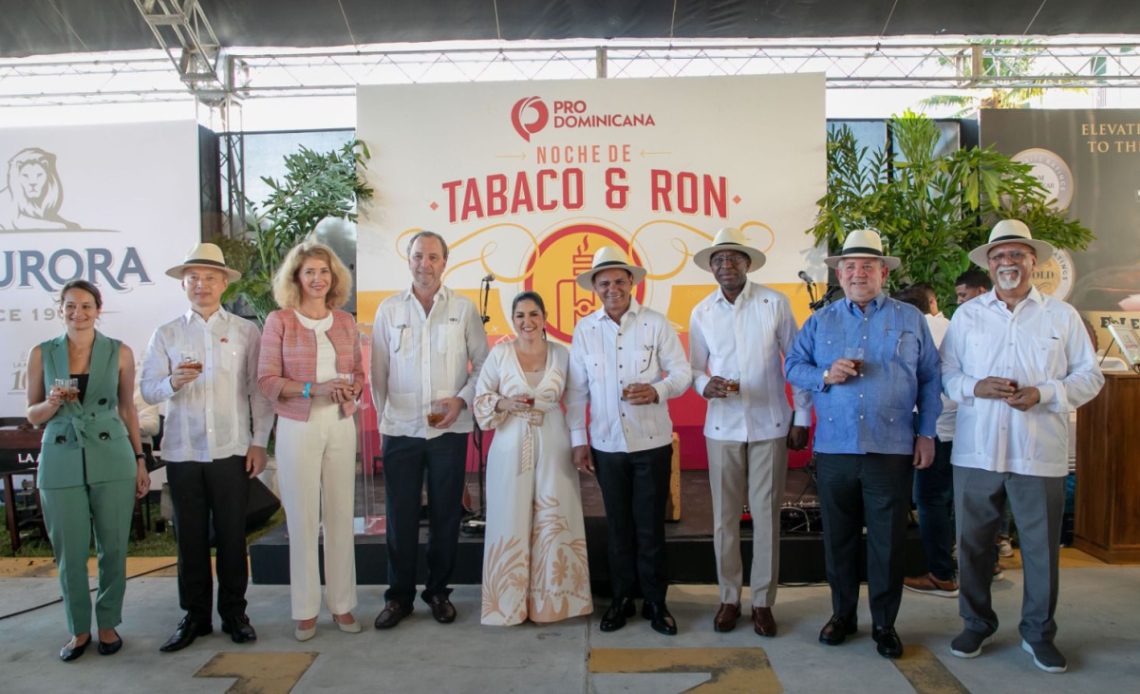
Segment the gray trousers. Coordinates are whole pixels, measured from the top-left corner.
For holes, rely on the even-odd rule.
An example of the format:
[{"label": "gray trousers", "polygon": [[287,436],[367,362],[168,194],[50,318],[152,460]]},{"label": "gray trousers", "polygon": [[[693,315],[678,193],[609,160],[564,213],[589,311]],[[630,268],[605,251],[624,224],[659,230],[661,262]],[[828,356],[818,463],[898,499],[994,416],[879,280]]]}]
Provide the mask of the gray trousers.
[{"label": "gray trousers", "polygon": [[787,463],[786,438],[781,436],[775,439],[747,443],[706,439],[713,510],[714,545],[721,603],[740,604],[743,575],[741,553],[741,511],[746,498],[750,508],[753,528],[750,580],[751,606],[756,607],[772,607],[775,601],[779,574],[780,509],[784,498]]},{"label": "gray trousers", "polygon": [[956,516],[960,591],[959,610],[967,629],[988,634],[998,628],[998,620],[991,604],[992,570],[998,558],[994,540],[1002,521],[1003,508],[1007,498],[1017,523],[1024,571],[1022,614],[1019,631],[1024,640],[1032,642],[1052,641],[1057,629],[1054,617],[1058,595],[1060,534],[1064,500],[1064,478],[1032,476],[954,466],[955,512]]}]

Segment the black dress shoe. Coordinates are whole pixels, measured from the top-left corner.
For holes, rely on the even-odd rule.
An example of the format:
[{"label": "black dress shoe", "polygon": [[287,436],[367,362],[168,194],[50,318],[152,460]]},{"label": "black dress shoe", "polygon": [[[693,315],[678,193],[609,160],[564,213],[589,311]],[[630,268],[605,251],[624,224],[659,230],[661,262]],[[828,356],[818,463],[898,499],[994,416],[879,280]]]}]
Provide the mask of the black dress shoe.
[{"label": "black dress shoe", "polygon": [[893,627],[874,627],[872,631],[872,637],[876,644],[876,648],[879,654],[883,657],[892,659],[896,659],[901,657],[903,653],[903,646],[899,637],[896,631]]},{"label": "black dress shoe", "polygon": [[838,645],[843,643],[847,636],[855,634],[857,630],[857,623],[854,618],[850,619],[846,619],[837,615],[833,615],[820,632],[819,637],[819,642],[829,645]]},{"label": "black dress shoe", "polygon": [[222,631],[230,635],[232,642],[240,644],[257,640],[257,635],[255,630],[252,626],[247,615],[242,614],[237,617],[222,619]]},{"label": "black dress shoe", "polygon": [[643,618],[650,620],[652,628],[659,633],[672,636],[677,634],[677,626],[675,620],[668,610],[664,601],[658,602],[644,601],[642,609],[642,614]]},{"label": "black dress shoe", "polygon": [[69,662],[77,659],[82,656],[91,641],[90,635],[88,640],[81,644],[74,646],[70,646],[70,642],[62,648],[59,654],[60,659],[65,662]]},{"label": "black dress shoe", "polygon": [[97,647],[97,652],[101,655],[112,655],[118,652],[122,648],[123,644],[122,638],[116,633],[116,640],[111,642],[106,642],[99,640]]},{"label": "black dress shoe", "polygon": [[612,632],[620,629],[626,625],[627,619],[636,614],[636,606],[634,600],[630,598],[615,599],[602,617],[599,626],[600,630],[604,632]]},{"label": "black dress shoe", "polygon": [[392,600],[387,602],[385,606],[374,622],[375,629],[388,629],[394,627],[403,619],[413,613],[414,607],[409,603],[407,604]]},{"label": "black dress shoe", "polygon": [[212,624],[208,622],[199,622],[187,614],[180,622],[174,633],[160,648],[160,652],[174,652],[185,648],[192,644],[197,637],[213,633]]},{"label": "black dress shoe", "polygon": [[433,617],[438,623],[445,624],[451,623],[455,621],[457,614],[456,609],[449,599],[447,595],[438,594],[432,596],[428,601]]}]

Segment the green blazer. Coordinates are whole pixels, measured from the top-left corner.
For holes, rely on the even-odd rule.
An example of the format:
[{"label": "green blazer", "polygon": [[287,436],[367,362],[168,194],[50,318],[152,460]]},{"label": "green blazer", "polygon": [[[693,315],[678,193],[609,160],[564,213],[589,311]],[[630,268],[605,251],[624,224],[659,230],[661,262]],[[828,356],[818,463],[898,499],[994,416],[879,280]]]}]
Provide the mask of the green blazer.
[{"label": "green blazer", "polygon": [[[91,357],[88,384],[83,402],[65,402],[45,426],[41,444],[41,454],[38,471],[38,486],[43,489],[55,489],[136,478],[137,465],[127,429],[118,413],[119,363],[120,342],[96,332]],[[45,393],[50,391],[56,378],[68,378],[70,374],[66,334],[40,344],[43,367]]]}]

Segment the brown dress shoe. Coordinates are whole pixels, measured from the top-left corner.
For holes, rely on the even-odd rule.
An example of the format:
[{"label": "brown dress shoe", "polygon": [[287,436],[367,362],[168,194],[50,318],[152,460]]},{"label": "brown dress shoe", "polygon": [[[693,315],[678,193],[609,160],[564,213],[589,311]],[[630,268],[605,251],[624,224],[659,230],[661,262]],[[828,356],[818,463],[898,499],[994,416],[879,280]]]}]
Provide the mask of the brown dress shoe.
[{"label": "brown dress shoe", "polygon": [[450,601],[447,595],[438,594],[433,596],[428,600],[433,617],[436,621],[442,624],[447,624],[455,621],[457,614],[456,609]]},{"label": "brown dress shoe", "polygon": [[714,629],[718,632],[731,632],[735,627],[740,614],[740,608],[739,604],[721,603],[717,613],[714,618]]},{"label": "brown dress shoe", "polygon": [[762,636],[769,637],[774,637],[777,633],[777,626],[770,607],[752,607],[752,620],[755,633]]},{"label": "brown dress shoe", "polygon": [[376,629],[388,629],[394,627],[402,620],[413,612],[413,605],[410,603],[402,603],[398,601],[390,600],[385,605],[385,606],[376,619],[374,625]]}]

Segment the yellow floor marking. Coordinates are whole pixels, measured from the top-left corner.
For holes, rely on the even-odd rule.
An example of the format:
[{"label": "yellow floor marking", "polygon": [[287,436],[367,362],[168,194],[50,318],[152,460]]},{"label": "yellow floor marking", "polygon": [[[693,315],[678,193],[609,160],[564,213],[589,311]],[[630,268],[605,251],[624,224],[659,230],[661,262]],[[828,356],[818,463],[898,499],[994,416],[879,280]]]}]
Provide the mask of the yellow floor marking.
[{"label": "yellow floor marking", "polygon": [[46,557],[37,557],[33,558],[0,558],[0,578],[35,578],[55,576],[56,572],[53,559]]},{"label": "yellow floor marking", "polygon": [[236,682],[227,690],[228,694],[288,694],[319,655],[315,652],[273,652],[251,653],[223,653],[216,655],[195,673],[194,677],[237,678]]},{"label": "yellow floor marking", "polygon": [[[48,557],[20,558],[0,557],[0,578],[33,578],[54,577],[58,575],[53,559]],[[177,577],[177,557],[128,557],[126,571],[128,578],[144,575],[155,577]],[[98,574],[97,561],[94,557],[88,559],[88,575],[95,578]]]},{"label": "yellow floor marking", "polygon": [[915,689],[916,694],[969,694],[969,692],[929,649],[922,646],[906,645],[902,658],[893,661],[899,671]]},{"label": "yellow floor marking", "polygon": [[686,694],[775,694],[784,691],[762,648],[629,649],[609,649],[597,648],[591,650],[589,657],[589,671],[596,674],[625,673],[710,673],[710,680],[686,690]]}]

